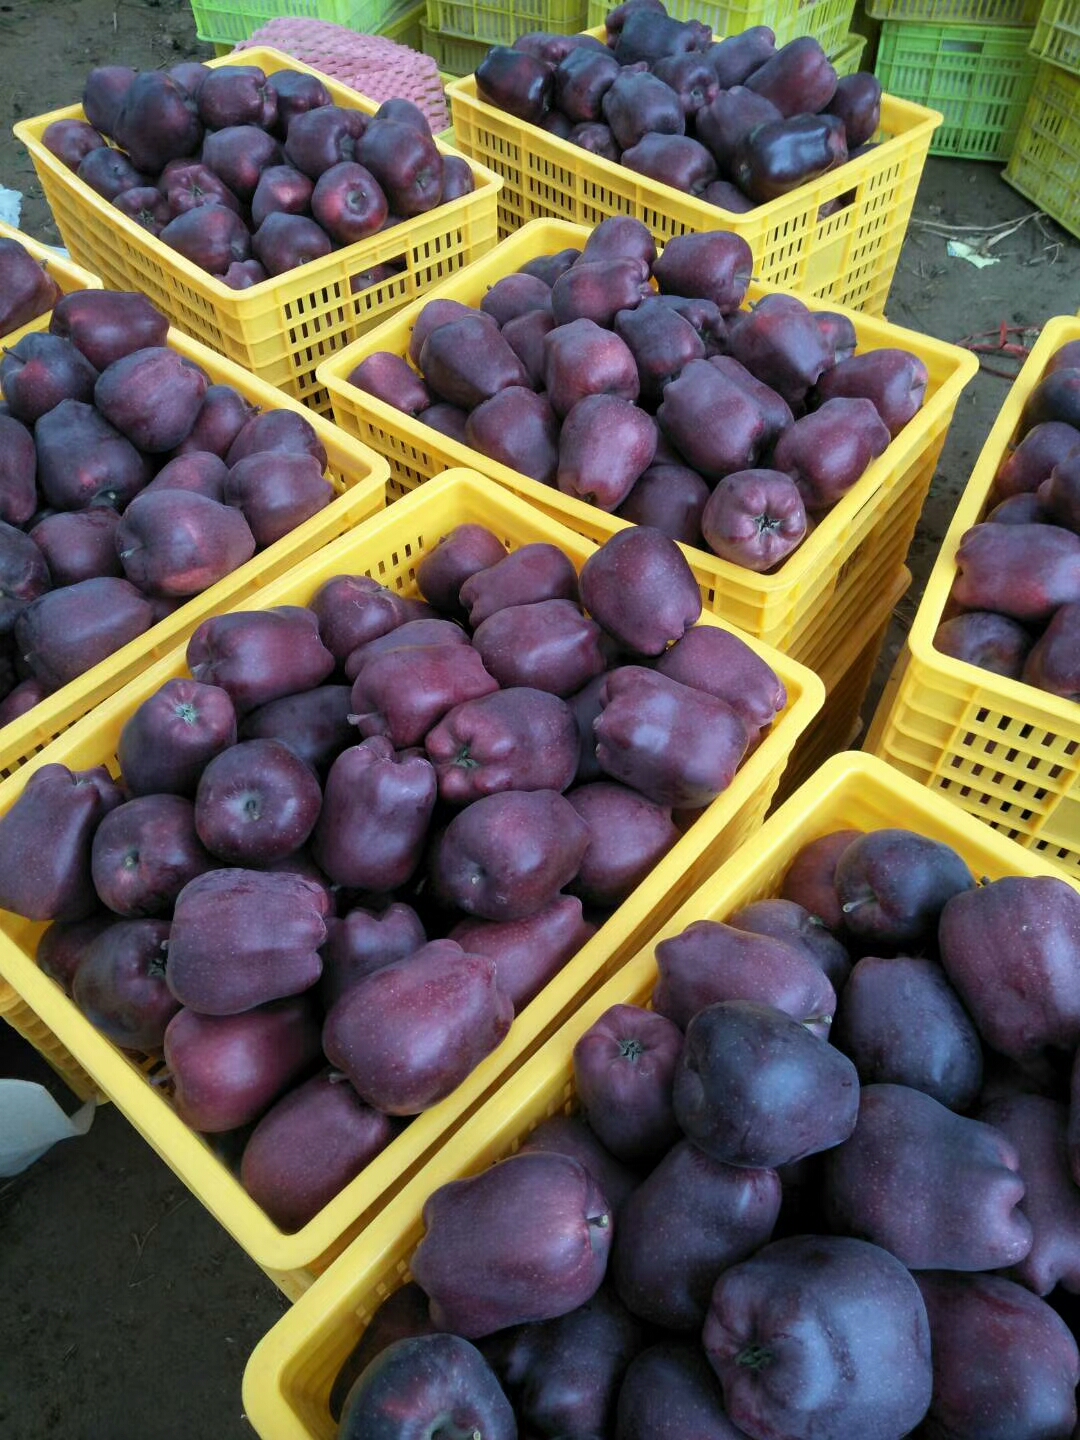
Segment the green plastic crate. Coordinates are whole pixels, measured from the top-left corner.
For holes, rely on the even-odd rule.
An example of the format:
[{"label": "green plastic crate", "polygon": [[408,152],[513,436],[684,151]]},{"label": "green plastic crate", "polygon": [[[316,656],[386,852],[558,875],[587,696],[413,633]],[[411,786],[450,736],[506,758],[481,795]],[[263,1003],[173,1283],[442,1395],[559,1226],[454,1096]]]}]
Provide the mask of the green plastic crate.
[{"label": "green plastic crate", "polygon": [[378,33],[385,38],[417,51],[421,51],[421,29],[426,13],[426,4],[424,0],[418,5],[414,6],[401,16],[384,24]]},{"label": "green plastic crate", "polygon": [[865,10],[869,16],[880,20],[958,24],[964,23],[992,26],[1034,26],[1038,18],[1041,0],[866,0]]},{"label": "green plastic crate", "polygon": [[971,25],[926,25],[901,21],[887,21],[882,25],[875,72],[886,92],[934,108],[945,116],[931,143],[929,153],[959,158],[1005,161],[1009,158],[1033,84],[1038,63],[1027,52],[1032,30],[1026,27],[1000,28]]},{"label": "green plastic crate", "polygon": [[1080,74],[1080,0],[1044,0],[1031,43],[1031,51],[1035,56],[1076,74]]},{"label": "green plastic crate", "polygon": [[1040,64],[1009,162],[1002,178],[1075,236],[1080,237],[1080,79],[1054,65]]},{"label": "green plastic crate", "polygon": [[388,16],[394,16],[401,6],[393,0],[190,0],[198,37],[206,43],[230,47],[251,37],[254,32],[272,20],[280,18],[313,19],[338,24],[362,33],[378,33]]},{"label": "green plastic crate", "polygon": [[485,46],[510,45],[521,35],[536,31],[563,34],[577,33],[585,28],[587,21],[588,0],[501,0],[432,0],[427,0],[427,28],[450,37],[465,38],[484,42]]},{"label": "green plastic crate", "polygon": [[843,45],[830,56],[833,65],[840,77],[853,75],[860,70],[863,55],[867,42],[867,37],[853,33],[846,36]]},{"label": "green plastic crate", "polygon": [[489,51],[490,45],[486,42],[471,40],[433,30],[426,24],[421,24],[421,49],[423,53],[435,59],[440,71],[451,77],[456,78],[473,73]]}]

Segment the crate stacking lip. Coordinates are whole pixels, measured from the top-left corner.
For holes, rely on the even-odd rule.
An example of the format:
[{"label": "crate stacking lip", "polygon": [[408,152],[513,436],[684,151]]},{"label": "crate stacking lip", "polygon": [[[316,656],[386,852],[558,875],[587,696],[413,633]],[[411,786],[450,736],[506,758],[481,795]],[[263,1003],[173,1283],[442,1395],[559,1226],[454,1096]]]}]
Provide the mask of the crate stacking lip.
[{"label": "crate stacking lip", "polygon": [[[59,253],[53,248],[33,238],[15,227],[0,221],[0,239],[14,240],[21,244],[34,259],[40,262],[65,295],[82,290],[103,288],[103,283],[99,277]],[[11,348],[24,335],[40,327],[42,316],[0,336],[4,348]],[[43,319],[47,322],[51,312],[47,312]]]},{"label": "crate stacking lip", "polygon": [[1076,74],[1080,74],[1080,0],[1043,0],[1031,42],[1031,51],[1038,58]]},{"label": "crate stacking lip", "polygon": [[869,756],[850,753],[830,759],[726,864],[701,880],[693,895],[657,936],[586,1002],[456,1135],[453,1146],[444,1147],[322,1278],[261,1340],[244,1370],[244,1411],[261,1440],[333,1440],[339,1431],[329,1412],[329,1396],[338,1372],[383,1300],[408,1280],[410,1260],[424,1233],[422,1213],[425,1200],[443,1184],[480,1172],[517,1151],[532,1129],[551,1116],[575,1111],[573,1048],[580,1035],[614,1004],[648,1005],[656,981],[655,942],[700,918],[723,919],[753,901],[772,896],[800,847],[833,830],[906,826],[956,848],[978,876],[1044,875],[1050,868]]},{"label": "crate stacking lip", "polygon": [[426,27],[459,39],[468,39],[486,44],[511,46],[519,36],[536,31],[560,34],[573,34],[581,31],[587,23],[588,0],[427,0]]},{"label": "crate stacking lip", "polygon": [[1038,18],[1041,0],[866,0],[866,12],[870,17],[881,20],[928,23],[957,24],[963,23],[993,26],[1034,26]]},{"label": "crate stacking lip", "polygon": [[[497,238],[496,199],[502,180],[482,165],[471,161],[476,187],[470,194],[240,292],[164,245],[84,183],[41,143],[44,130],[57,119],[84,119],[81,104],[17,122],[13,131],[27,149],[65,245],[78,262],[100,276],[108,288],[142,291],[177,326],[311,408],[326,413],[330,405],[315,383],[315,369],[321,360],[430,286],[491,248]],[[244,62],[271,73],[284,68],[320,73],[280,51],[261,47],[244,51]],[[322,75],[334,103],[373,114],[376,104]],[[405,269],[373,284],[367,283],[369,271],[392,261]],[[212,67],[233,62],[229,55],[205,62]]]},{"label": "crate stacking lip", "polygon": [[[881,584],[903,564],[957,400],[978,369],[977,359],[966,351],[852,311],[860,351],[901,345],[921,356],[931,377],[925,406],[887,450],[772,575],[759,575],[698,548],[684,547],[708,609],[818,671],[834,640],[831,617],[855,595],[868,608],[880,598]],[[320,367],[319,377],[332,396],[337,423],[390,460],[393,489],[408,490],[450,465],[468,465],[489,475],[578,532],[601,542],[629,522],[532,480],[447,437],[347,383],[349,374],[366,355],[384,349],[405,356],[413,324],[424,302],[418,302]],[[532,221],[477,264],[454,277],[431,294],[477,306],[491,284],[537,256],[584,245],[589,229],[556,220]],[[759,297],[773,287],[751,286],[751,298]]]},{"label": "crate stacking lip", "polygon": [[1034,80],[1037,63],[1029,53],[1030,27],[983,26],[976,24],[923,24],[901,20],[882,23],[875,73],[886,91],[940,110],[945,120],[931,141],[930,154],[1001,161],[1009,159]]},{"label": "crate stacking lip", "polygon": [[1080,340],[1080,320],[1060,318],[1048,322],[1004,403],[959,502],[933,568],[903,651],[876,713],[866,746],[905,774],[942,793],[971,814],[1062,868],[1067,876],[1080,880],[1080,704],[941,654],[933,644],[956,574],[956,553],[964,534],[988,512],[995,473],[1015,434],[1025,402],[1053,353],[1068,341]]},{"label": "crate stacking lip", "polygon": [[1038,67],[1028,103],[1003,178],[1015,189],[1056,220],[1073,235],[1080,237],[1080,78],[1052,64],[1042,63]]},{"label": "crate stacking lip", "polygon": [[644,221],[659,242],[678,234],[721,228],[743,235],[752,250],[761,280],[877,315],[884,310],[931,139],[942,118],[938,112],[886,94],[882,101],[880,142],[863,155],[784,196],[744,213],[734,214],[602,158],[488,104],[479,98],[474,75],[466,75],[447,86],[457,148],[499,173],[505,181],[498,200],[500,234],[510,234],[532,218],[555,218],[592,226],[614,214],[631,214]]},{"label": "crate stacking lip", "polygon": [[[481,1063],[453,1094],[417,1118],[304,1228],[287,1234],[273,1224],[201,1137],[187,1127],[135,1062],[99,1034],[33,960],[41,926],[0,911],[0,974],[243,1248],[292,1299],[302,1292],[416,1167],[577,1004],[646,941],[687,896],[697,876],[731,854],[761,824],[796,741],[823,703],[825,689],[814,674],[764,645],[750,641],[787,687],[788,703],[768,735],[741,768],[730,786],[708,807],[629,898],[518,1017],[502,1045]],[[561,547],[579,569],[596,547],[476,473],[455,470],[334,540],[243,602],[221,607],[234,610],[309,603],[324,581],[338,574],[368,574],[396,590],[415,593],[415,569],[424,552],[459,523],[484,523],[514,547],[543,540]],[[104,762],[116,772],[116,742],[127,715],[167,680],[187,673],[183,648],[178,646],[142,672],[0,787],[0,813],[6,813],[41,763],[63,763],[76,770]],[[702,615],[704,625],[723,625],[714,616]]]}]

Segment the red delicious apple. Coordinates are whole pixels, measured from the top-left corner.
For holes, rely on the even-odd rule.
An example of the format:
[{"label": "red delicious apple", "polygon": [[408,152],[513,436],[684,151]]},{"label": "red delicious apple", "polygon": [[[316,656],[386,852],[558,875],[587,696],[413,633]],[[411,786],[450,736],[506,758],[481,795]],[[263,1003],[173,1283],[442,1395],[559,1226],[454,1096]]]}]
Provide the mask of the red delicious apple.
[{"label": "red delicious apple", "polygon": [[76,173],[79,179],[110,203],[126,191],[136,187],[145,188],[150,184],[150,177],[137,170],[128,158],[121,151],[106,147],[89,150],[80,162]]},{"label": "red delicious apple", "polygon": [[177,456],[191,451],[208,452],[224,458],[245,424],[257,414],[256,408],[229,385],[211,384],[206,391],[192,430],[176,449]]},{"label": "red delicious apple", "polygon": [[31,521],[38,504],[35,476],[37,458],[33,434],[9,414],[0,414],[0,520],[9,524],[21,526]]},{"label": "red delicious apple", "polygon": [[104,146],[105,142],[101,134],[91,125],[84,121],[74,120],[59,120],[51,123],[42,134],[41,143],[71,169],[77,169],[82,160],[90,151]]},{"label": "red delicious apple", "polygon": [[212,617],[201,624],[188,641],[187,660],[195,679],[226,689],[240,715],[272,700],[321,684],[334,671],[335,659],[319,640],[317,617],[300,607],[284,606],[265,611],[238,612]]},{"label": "red delicious apple", "polygon": [[198,113],[208,130],[217,131],[231,126],[252,124],[268,131],[274,130],[277,122],[277,92],[268,82],[266,75],[259,67],[239,64],[216,67],[210,70],[199,89],[197,100]]},{"label": "red delicious apple", "polygon": [[[320,885],[297,874],[239,869],[210,870],[188,882],[176,900],[169,948],[168,985],[181,1003],[205,1016],[230,1016],[308,989],[317,981],[323,965],[317,951],[326,938],[327,897]],[[221,953],[228,954],[228,965],[220,964]]]},{"label": "red delicious apple", "polygon": [[[592,1177],[579,1161],[553,1152],[526,1152],[513,1155],[475,1176],[444,1185],[430,1197],[423,1210],[426,1233],[412,1259],[413,1276],[430,1297],[432,1321],[460,1333],[481,1337],[511,1325],[553,1318],[577,1308],[595,1293],[603,1279],[612,1233],[610,1207]],[[528,1229],[521,1229],[521,1215],[530,1216]]]},{"label": "red delicious apple", "polygon": [[210,169],[241,202],[251,203],[261,175],[267,168],[282,164],[282,152],[277,142],[258,126],[246,124],[232,126],[207,134],[201,153],[201,163]]},{"label": "red delicious apple", "polygon": [[0,241],[0,333],[7,334],[50,310],[60,301],[62,293],[43,265],[39,262],[16,240],[4,237]]},{"label": "red delicious apple", "polygon": [[263,1116],[245,1145],[239,1174],[244,1188],[280,1229],[294,1233],[309,1222],[393,1140],[398,1128],[392,1120],[363,1102],[342,1075],[328,1068],[287,1093]]},{"label": "red delicious apple", "polygon": [[191,210],[213,204],[219,204],[239,214],[240,202],[223,180],[204,164],[194,161],[170,162],[159,179],[158,186],[168,204],[170,215],[174,218]]},{"label": "red delicious apple", "polygon": [[[60,764],[45,764],[30,775],[21,793],[0,821],[0,908],[34,920],[77,921],[91,916],[99,907],[91,875],[91,848],[94,831],[103,816],[120,801],[121,795],[104,770],[75,772]],[[28,855],[36,857],[32,866],[25,863]]]},{"label": "red delicious apple", "polygon": [[253,413],[237,433],[225,456],[226,464],[231,468],[250,455],[269,452],[313,455],[319,462],[320,468],[325,470],[327,463],[326,451],[314,427],[304,415],[292,410],[269,410]]},{"label": "red delicious apple", "polygon": [[88,947],[74,975],[71,994],[77,1007],[98,1030],[123,1049],[147,1053],[161,1050],[166,1028],[181,1006],[168,989],[164,977],[170,925],[166,920],[141,919],[118,922],[104,929]]},{"label": "red delicious apple", "polygon": [[323,509],[335,498],[334,488],[323,476],[318,460],[311,456],[269,452],[245,457],[229,470],[224,487],[224,499],[227,505],[237,507],[250,530],[259,549],[266,548]]},{"label": "red delicious apple", "polygon": [[122,357],[137,350],[165,345],[169,327],[168,319],[141,293],[103,290],[76,291],[59,299],[53,309],[49,327],[51,333],[71,340],[99,373]]},{"label": "red delicious apple", "polygon": [[789,476],[778,471],[755,469],[730,474],[721,480],[705,505],[701,521],[701,530],[707,545],[720,557],[759,573],[768,571],[780,563],[801,543],[807,532],[806,512],[798,487]]},{"label": "red delicious apple", "polygon": [[583,946],[596,931],[596,926],[584,919],[580,899],[560,894],[552,903],[522,920],[499,922],[470,918],[458,922],[448,936],[470,954],[488,955],[495,962],[499,990],[511,1000],[515,1013],[519,1013]]},{"label": "red delicious apple", "polygon": [[178,1012],[165,1031],[164,1054],[173,1088],[172,1102],[181,1120],[203,1133],[224,1133],[256,1121],[291,1083],[315,1064],[319,1055],[319,1026],[313,1009],[305,996],[298,996],[229,1016],[202,1015],[186,1008]]},{"label": "red delicious apple", "polygon": [[203,129],[194,97],[171,77],[160,71],[145,71],[138,74],[125,92],[113,125],[112,136],[128,153],[134,165],[149,174],[158,174],[170,159],[195,154],[203,137]]},{"label": "red delicious apple", "polygon": [[237,742],[237,720],[232,702],[225,689],[188,679],[169,680],[129,716],[120,733],[117,750],[125,785],[134,795],[152,795],[162,792],[193,796],[203,768],[215,755]]},{"label": "red delicious apple", "polygon": [[113,204],[120,211],[156,237],[173,216],[165,197],[152,185],[125,190],[114,199]]},{"label": "red delicious apple", "polygon": [[514,1015],[510,999],[497,988],[495,961],[485,956],[467,954],[451,939],[434,940],[405,958],[379,967],[356,981],[334,1004],[323,1029],[323,1048],[329,1060],[346,1074],[361,1097],[387,1115],[416,1115],[449,1095],[506,1036]]},{"label": "red delicious apple", "polygon": [[123,508],[148,481],[151,471],[146,458],[93,405],[66,399],[38,419],[34,431],[37,455],[37,482],[46,501],[57,509],[83,509],[96,502]]},{"label": "red delicious apple", "polygon": [[126,580],[112,577],[96,577],[41,595],[21,612],[16,623],[16,639],[23,657],[32,673],[54,689],[67,684],[149,629],[154,619],[148,598]]},{"label": "red delicious apple", "polygon": [[38,967],[59,985],[70,997],[72,984],[76,972],[92,942],[105,930],[116,923],[116,917],[108,912],[102,911],[85,920],[69,922],[56,921],[49,925],[38,942],[35,958]]},{"label": "red delicious apple", "polygon": [[136,78],[136,71],[128,66],[111,65],[96,67],[89,72],[84,87],[82,101],[84,112],[90,124],[106,134],[113,134],[116,119],[124,97]]},{"label": "red delicious apple", "polygon": [[277,130],[286,136],[292,121],[298,115],[332,103],[332,99],[325,85],[317,74],[289,69],[282,69],[267,76],[267,83],[277,96]]},{"label": "red delicious apple", "polygon": [[159,453],[173,449],[190,433],[202,404],[209,381],[205,372],[192,361],[166,347],[154,347],[136,351],[114,362],[98,377],[94,389],[94,402],[99,412],[138,448],[146,452]]},{"label": "red delicious apple", "polygon": [[334,241],[341,245],[351,244],[383,228],[388,212],[387,198],[373,174],[361,164],[343,160],[321,174],[310,197],[312,214]]},{"label": "red delicious apple", "polygon": [[281,860],[295,853],[307,840],[319,815],[322,798],[319,782],[310,767],[280,740],[251,738],[232,746],[210,760],[201,774],[195,799],[194,824],[200,840],[213,855],[230,864],[257,866]]},{"label": "red delicious apple", "polygon": [[19,616],[32,601],[49,591],[52,582],[45,558],[31,537],[13,526],[0,522],[0,634],[9,634]]},{"label": "red delicious apple", "polygon": [[121,804],[104,817],[95,834],[92,849],[92,875],[98,895],[111,911],[126,917],[158,916],[168,913],[187,882],[214,866],[214,861],[201,844],[196,832],[193,808],[190,801],[171,793],[140,796]]},{"label": "red delicious apple", "polygon": [[331,104],[317,107],[297,115],[290,121],[284,149],[286,160],[314,181],[326,170],[339,162],[359,159],[358,152],[359,141],[368,125],[368,117],[359,111],[346,109]]},{"label": "red delicious apple", "polygon": [[108,507],[95,507],[82,511],[53,513],[37,523],[29,533],[45,558],[54,587],[73,584],[99,576],[121,576],[123,571],[116,552],[115,535],[120,519],[117,512]]},{"label": "red delicious apple", "polygon": [[513,1410],[490,1366],[475,1347],[455,1334],[435,1333],[396,1340],[380,1352],[358,1377],[343,1405],[339,1434],[342,1440],[362,1440],[362,1436],[396,1425],[404,1402],[413,1418],[430,1433],[444,1432],[495,1440],[516,1440],[518,1432]]},{"label": "red delicious apple", "polygon": [[252,238],[252,249],[269,276],[281,274],[329,254],[333,248],[333,243],[325,231],[313,220],[305,216],[274,212],[266,217]]},{"label": "red delicious apple", "polygon": [[251,236],[243,222],[234,211],[215,201],[181,213],[161,230],[161,240],[210,274],[222,275],[233,262],[246,260],[250,252]]}]

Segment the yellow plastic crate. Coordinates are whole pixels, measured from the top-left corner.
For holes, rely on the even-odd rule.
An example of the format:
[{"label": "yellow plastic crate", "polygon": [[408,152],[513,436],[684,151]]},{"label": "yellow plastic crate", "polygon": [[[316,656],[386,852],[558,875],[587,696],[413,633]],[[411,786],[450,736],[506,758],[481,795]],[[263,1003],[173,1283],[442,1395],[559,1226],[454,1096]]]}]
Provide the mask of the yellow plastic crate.
[{"label": "yellow plastic crate", "polygon": [[1080,319],[1050,320],[1009,393],[981,453],[946,534],[905,645],[874,719],[865,747],[910,777],[940,792],[963,809],[1059,867],[1071,878],[1080,880],[1080,704],[943,655],[932,644],[954,581],[956,552],[965,532],[985,516],[996,470],[1014,436],[1026,398],[1038,382],[1050,357],[1067,341],[1080,340]]},{"label": "yellow plastic crate", "polygon": [[[883,97],[879,144],[867,153],[815,181],[746,213],[734,214],[595,155],[481,101],[471,74],[446,87],[459,149],[504,177],[498,203],[500,235],[510,234],[530,219],[550,217],[593,226],[613,214],[632,214],[647,224],[659,242],[682,233],[721,228],[743,235],[753,251],[759,279],[871,314],[883,313],[933,133],[943,119],[937,112],[890,96]],[[822,208],[843,197],[843,207],[820,219]]]},{"label": "yellow plastic crate", "polygon": [[811,778],[825,761],[839,751],[855,748],[863,728],[862,709],[897,606],[911,586],[912,574],[903,566],[890,582],[880,584],[881,600],[874,604],[861,605],[854,597],[846,613],[834,615],[832,627],[835,638],[832,653],[823,655],[816,672],[826,688],[826,702],[798,743],[773,800],[774,809]]},{"label": "yellow plastic crate", "polygon": [[[29,152],[40,183],[66,247],[75,259],[100,275],[108,288],[143,291],[175,325],[317,411],[328,412],[328,400],[317,388],[314,370],[322,359],[455,270],[486,253],[496,242],[496,200],[501,181],[481,165],[473,165],[476,187],[473,193],[251,288],[237,292],[164,245],[86,185],[41,143],[44,130],[57,119],[84,119],[81,106],[76,105],[17,123],[13,131]],[[284,53],[261,47],[245,51],[245,62],[271,73],[284,68],[312,70]],[[349,282],[375,265],[403,259],[406,269],[387,280],[353,294]],[[377,105],[334,81],[322,76],[336,104],[373,113]],[[232,63],[229,55],[207,62],[210,66]]]},{"label": "yellow plastic crate", "polygon": [[[0,239],[10,239],[19,242],[33,257],[39,261],[65,294],[82,290],[103,288],[101,279],[70,260],[58,254],[55,249],[34,239],[20,230],[0,221]],[[38,320],[0,336],[0,340],[5,348],[10,348],[26,333],[40,327],[41,316]],[[49,311],[43,318],[48,321]]]},{"label": "yellow plastic crate", "polygon": [[69,1054],[10,986],[0,980],[0,1020],[6,1023],[36,1049],[81,1101],[86,1101],[96,1094],[95,1086],[83,1069]]},{"label": "yellow plastic crate", "polygon": [[956,848],[978,876],[1051,874],[1051,868],[978,824],[871,757],[849,753],[833,758],[720,869],[700,877],[699,888],[657,936],[586,1002],[456,1135],[453,1146],[442,1149],[299,1303],[278,1322],[253,1352],[244,1374],[244,1412],[262,1440],[332,1440],[338,1431],[329,1413],[329,1395],[336,1375],[380,1303],[409,1278],[409,1262],[423,1234],[422,1208],[427,1197],[444,1184],[479,1172],[516,1151],[535,1126],[551,1116],[576,1110],[572,1055],[575,1041],[613,1004],[648,1004],[656,980],[655,941],[678,933],[696,919],[722,919],[753,901],[773,895],[797,851],[815,838],[841,828],[909,827]]},{"label": "yellow plastic crate", "polygon": [[481,42],[486,46],[499,45],[511,46],[520,35],[536,31],[569,35],[581,31],[587,23],[588,0],[427,0],[427,25],[432,30]]},{"label": "yellow plastic crate", "polygon": [[[23,716],[0,729],[0,776],[9,775],[109,696],[143,672],[148,664],[182,644],[208,614],[239,604],[312,553],[385,506],[388,469],[383,458],[333,425],[177,330],[169,330],[168,345],[203,368],[213,383],[229,384],[260,410],[289,409],[299,412],[313,425],[328,454],[327,476],[338,493],[338,499],[280,539],[81,676],[44,699]],[[47,329],[49,316],[44,316],[27,329]]]},{"label": "yellow plastic crate", "polygon": [[[506,1041],[451,1096],[419,1117],[313,1220],[293,1235],[277,1229],[200,1137],[183,1124],[140,1067],[99,1034],[33,961],[41,926],[0,911],[0,973],[207,1208],[287,1294],[294,1298],[327,1266],[417,1166],[587,995],[636,951],[683,901],[697,882],[759,828],[796,741],[822,704],[825,691],[816,676],[765,646],[754,645],[786,684],[789,704],[766,739],[744,764],[730,787],[701,816],[633,894],[515,1022]],[[460,522],[484,523],[514,547],[540,540],[558,545],[579,569],[596,547],[471,471],[447,474],[320,550],[234,609],[308,603],[326,579],[341,573],[368,574],[401,592],[415,593],[414,572],[423,553]],[[170,678],[187,673],[182,647],[163,657],[0,787],[0,814],[6,813],[40,764],[61,762],[75,769],[105,763],[116,773],[116,742],[127,715]]]},{"label": "yellow plastic crate", "polygon": [[[859,313],[851,313],[861,351],[891,346],[907,347],[925,361],[930,377],[925,407],[774,575],[759,575],[700,549],[685,547],[708,609],[820,673],[836,640],[833,615],[871,611],[881,597],[883,577],[893,577],[903,565],[960,392],[977,372],[978,362],[971,353]],[[366,355],[383,349],[405,356],[415,318],[429,298],[453,298],[476,307],[492,283],[534,257],[585,243],[589,230],[562,222],[532,221],[494,252],[319,367],[319,380],[331,393],[336,423],[390,460],[392,491],[405,492],[450,465],[468,465],[495,479],[578,532],[600,542],[627,525],[625,521],[528,478],[451,439],[347,383],[347,376]],[[775,287],[753,285],[749,297],[757,298]]]}]

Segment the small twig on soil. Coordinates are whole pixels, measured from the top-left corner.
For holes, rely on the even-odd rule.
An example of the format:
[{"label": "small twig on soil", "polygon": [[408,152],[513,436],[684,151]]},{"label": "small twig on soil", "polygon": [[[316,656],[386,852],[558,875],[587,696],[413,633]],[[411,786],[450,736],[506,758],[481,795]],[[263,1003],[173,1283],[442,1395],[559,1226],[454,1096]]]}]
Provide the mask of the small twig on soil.
[{"label": "small twig on soil", "polygon": [[72,1343],[60,1358],[60,1363],[64,1364],[75,1354],[77,1347],[77,1343]]},{"label": "small twig on soil", "polygon": [[1043,216],[1044,212],[1035,210],[1017,219],[1004,221],[994,225],[955,225],[936,220],[923,220],[917,217],[911,219],[911,225],[921,228],[941,231],[951,235],[978,232],[993,235],[1000,231],[1011,232],[1029,221]]},{"label": "small twig on soil", "polygon": [[137,1282],[133,1278],[143,1255],[145,1248],[150,1238],[160,1225],[186,1203],[190,1197],[185,1195],[157,1220],[153,1222],[143,1234],[132,1233],[132,1238],[136,1248],[136,1257],[129,1276],[129,1289],[146,1282],[147,1276]]}]

